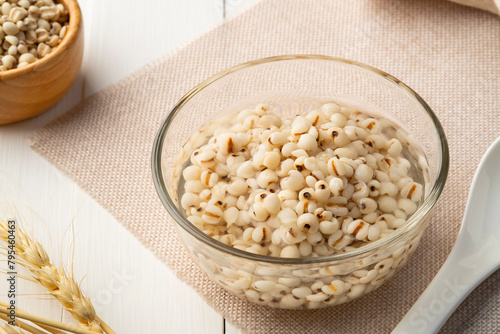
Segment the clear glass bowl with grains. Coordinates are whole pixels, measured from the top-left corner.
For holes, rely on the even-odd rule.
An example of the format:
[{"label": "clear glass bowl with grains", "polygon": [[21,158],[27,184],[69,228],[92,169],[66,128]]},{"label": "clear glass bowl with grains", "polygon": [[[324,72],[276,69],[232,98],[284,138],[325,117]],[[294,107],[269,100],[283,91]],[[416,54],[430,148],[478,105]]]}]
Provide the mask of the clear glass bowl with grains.
[{"label": "clear glass bowl with grains", "polygon": [[[152,160],[153,180],[160,199],[175,222],[181,238],[195,262],[213,280],[230,292],[258,304],[287,309],[318,308],[341,304],[360,297],[379,287],[404,265],[418,244],[446,180],[449,162],[447,141],[439,120],[422,98],[398,79],[373,67],[345,59],[316,55],[287,55],[255,60],[225,70],[196,86],[179,101],[161,125],[154,144]],[[212,160],[201,161],[200,155]],[[291,182],[292,176],[300,185]]]}]

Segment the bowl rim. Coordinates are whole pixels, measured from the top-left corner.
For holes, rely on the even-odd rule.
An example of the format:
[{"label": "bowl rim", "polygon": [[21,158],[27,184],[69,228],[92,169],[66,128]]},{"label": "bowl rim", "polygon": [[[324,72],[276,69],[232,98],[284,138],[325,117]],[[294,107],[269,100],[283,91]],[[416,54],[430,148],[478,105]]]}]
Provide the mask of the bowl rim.
[{"label": "bowl rim", "polygon": [[77,0],[56,0],[56,4],[60,3],[64,5],[68,11],[69,15],[69,23],[65,37],[62,39],[61,43],[57,45],[54,51],[41,59],[37,59],[32,63],[24,67],[8,70],[0,73],[0,82],[14,79],[24,75],[35,70],[39,67],[42,67],[51,62],[53,58],[57,57],[60,53],[74,43],[81,27],[82,17],[80,8]]},{"label": "bowl rim", "polygon": [[[345,260],[369,253],[389,244],[396,243],[408,232],[413,230],[422,223],[436,203],[444,187],[448,173],[449,165],[449,152],[447,140],[440,121],[425,101],[412,89],[400,80],[389,74],[372,66],[355,61],[342,58],[322,55],[303,54],[276,56],[253,60],[231,67],[216,74],[197,85],[181,98],[163,121],[156,135],[152,152],[152,166],[153,182],[160,200],[174,221],[195,238],[209,246],[223,252],[241,258],[267,263],[292,265],[315,264]],[[416,100],[426,111],[432,122],[440,142],[440,162],[439,171],[434,184],[429,194],[413,215],[408,219],[406,223],[387,236],[368,244],[347,252],[316,257],[292,258],[275,257],[251,253],[232,247],[214,239],[201,231],[188,221],[181,213],[168,193],[163,178],[161,159],[163,145],[168,128],[176,116],[187,102],[199,92],[214,82],[234,72],[251,67],[278,61],[299,60],[297,59],[334,61],[363,69],[378,75],[396,85]]]}]

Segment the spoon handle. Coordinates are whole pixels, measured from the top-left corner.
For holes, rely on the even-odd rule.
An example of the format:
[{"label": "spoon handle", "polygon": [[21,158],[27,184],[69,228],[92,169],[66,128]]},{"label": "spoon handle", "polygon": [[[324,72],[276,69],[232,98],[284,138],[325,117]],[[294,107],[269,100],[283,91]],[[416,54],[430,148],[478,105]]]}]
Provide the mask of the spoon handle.
[{"label": "spoon handle", "polygon": [[495,270],[489,269],[483,265],[482,261],[464,253],[459,247],[454,247],[448,258],[438,273],[424,292],[392,332],[392,334],[437,333],[449,317],[470,292]]}]

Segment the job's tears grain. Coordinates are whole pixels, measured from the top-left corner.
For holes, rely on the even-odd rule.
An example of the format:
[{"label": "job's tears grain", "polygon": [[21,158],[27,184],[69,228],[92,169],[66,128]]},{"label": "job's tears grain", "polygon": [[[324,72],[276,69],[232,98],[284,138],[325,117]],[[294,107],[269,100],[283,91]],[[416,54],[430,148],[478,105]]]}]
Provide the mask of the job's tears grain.
[{"label": "job's tears grain", "polygon": [[62,4],[58,4],[51,0],[0,0],[0,72],[6,71],[26,66],[48,55],[60,44],[66,33],[69,22],[69,14],[66,8]]},{"label": "job's tears grain", "polygon": [[[280,116],[271,106],[263,105],[237,113],[229,123],[222,119],[204,142],[193,151],[182,174],[180,201],[188,220],[199,229],[214,239],[248,253],[285,258],[304,258],[346,253],[385,237],[403,225],[417,209],[424,196],[423,184],[428,163],[420,148],[408,133],[384,118],[333,103],[327,103],[318,108],[287,117]],[[274,267],[257,267],[248,272],[237,267],[219,265],[217,260],[212,261],[207,255],[193,251],[201,266],[217,281],[230,291],[258,303],[280,308],[314,308],[343,303],[364,295],[379,286],[405,262],[418,238],[408,244],[401,244],[394,253],[374,254],[369,261],[320,266],[314,269],[289,269]],[[198,138],[192,138],[191,142],[199,142]]]},{"label": "job's tears grain", "polygon": [[[351,110],[329,102],[318,109],[283,119],[268,106],[259,104],[255,109],[241,111],[236,117],[237,121],[228,128],[222,128],[191,155],[191,165],[184,170],[185,188],[181,203],[189,219],[194,220],[197,216],[198,227],[217,240],[229,234],[223,241],[232,244],[233,240],[241,240],[237,247],[249,252],[282,257],[312,257],[343,252],[377,240],[391,233],[415,212],[423,194],[423,187],[408,174],[411,163],[401,154],[408,144],[386,136],[384,128],[391,126],[387,121],[356,110]],[[201,199],[200,194],[206,189],[210,190]]]}]

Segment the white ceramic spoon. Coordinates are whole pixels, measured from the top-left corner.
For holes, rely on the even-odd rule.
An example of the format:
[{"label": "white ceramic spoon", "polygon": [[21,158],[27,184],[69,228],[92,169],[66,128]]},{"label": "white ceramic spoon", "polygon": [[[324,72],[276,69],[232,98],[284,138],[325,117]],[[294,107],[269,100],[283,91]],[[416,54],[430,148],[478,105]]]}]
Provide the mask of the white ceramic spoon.
[{"label": "white ceramic spoon", "polygon": [[488,149],[480,163],[473,180],[462,225],[456,242],[450,254],[442,267],[425,291],[393,331],[392,334],[437,333],[444,323],[466,296],[486,278],[500,267],[500,136]]}]

